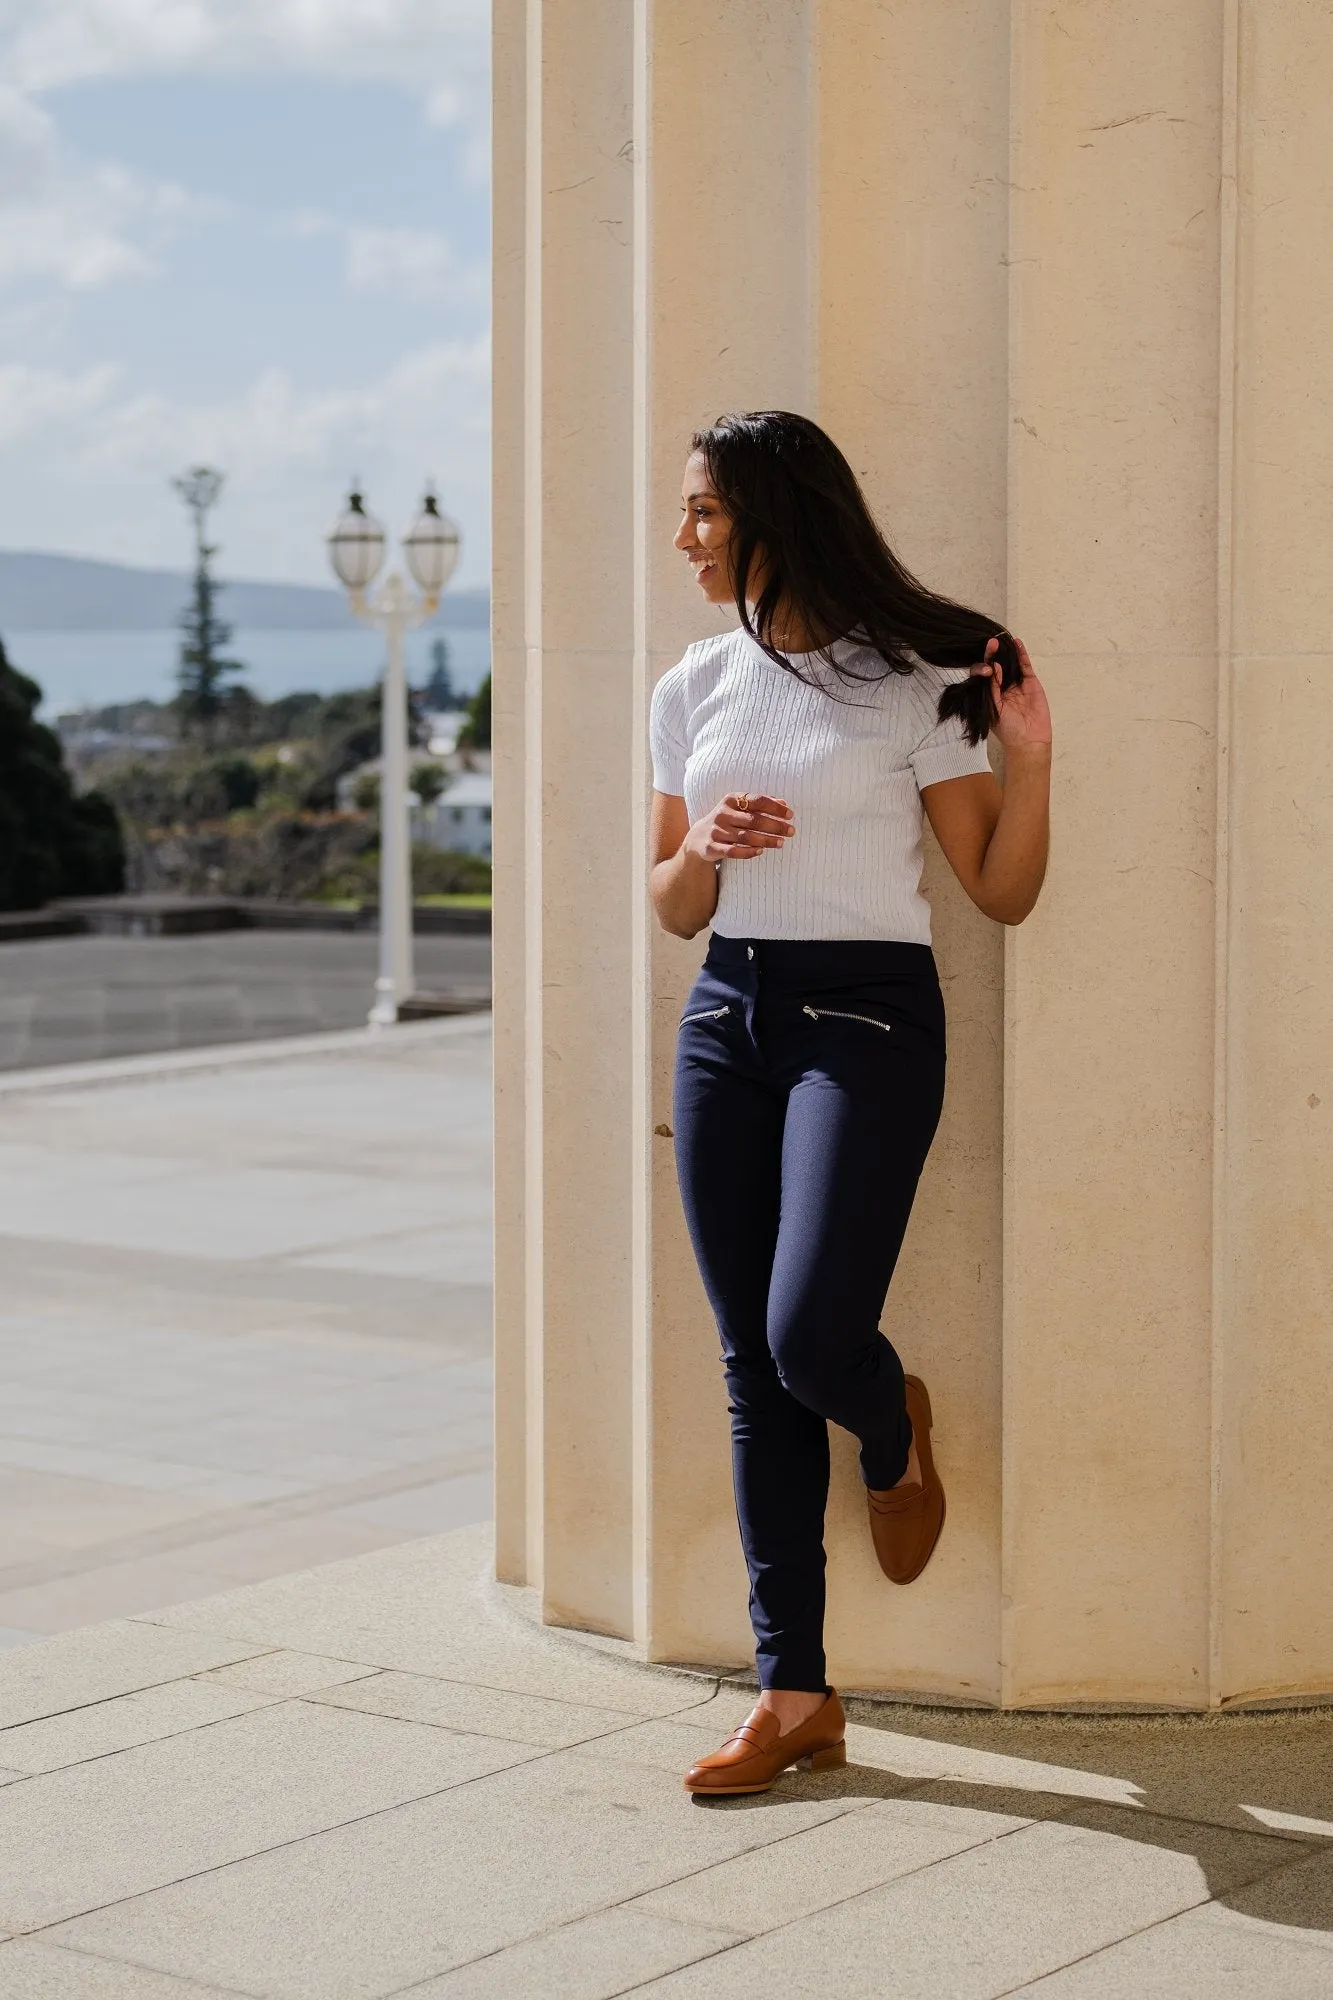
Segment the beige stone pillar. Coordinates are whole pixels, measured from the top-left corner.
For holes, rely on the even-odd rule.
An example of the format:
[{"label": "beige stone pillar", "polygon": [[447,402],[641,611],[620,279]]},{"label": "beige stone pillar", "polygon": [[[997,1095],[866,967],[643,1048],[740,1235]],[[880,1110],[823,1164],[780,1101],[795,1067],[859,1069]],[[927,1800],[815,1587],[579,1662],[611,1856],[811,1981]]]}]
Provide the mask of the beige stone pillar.
[{"label": "beige stone pillar", "polygon": [[836,1435],[829,1526],[831,1672],[844,1684],[1018,1705],[1137,1702],[1190,1707],[1333,1688],[1327,1507],[1329,1176],[1330,811],[1319,761],[1332,584],[1322,545],[1319,411],[1331,389],[1330,145],[1321,102],[1333,73],[1333,19],[1298,0],[1261,12],[1196,0],[1127,12],[1071,0],[794,0],[783,6],[496,0],[497,1347],[500,1571],[540,1583],[548,1619],[634,1637],[651,1658],[740,1664],[749,1650],[715,1339],[681,1226],[668,1127],[673,1023],[700,950],[657,935],[642,893],[650,684],[710,622],[669,547],[688,432],[728,406],[805,408],[842,441],[898,548],[929,579],[1005,615],[1029,642],[1057,710],[1056,841],[1047,895],[1029,924],[1005,937],[968,906],[935,855],[928,866],[951,1034],[949,1098],[884,1324],[932,1384],[951,1515],[937,1560],[910,1592],[884,1586],[869,1554],[851,1440]]}]

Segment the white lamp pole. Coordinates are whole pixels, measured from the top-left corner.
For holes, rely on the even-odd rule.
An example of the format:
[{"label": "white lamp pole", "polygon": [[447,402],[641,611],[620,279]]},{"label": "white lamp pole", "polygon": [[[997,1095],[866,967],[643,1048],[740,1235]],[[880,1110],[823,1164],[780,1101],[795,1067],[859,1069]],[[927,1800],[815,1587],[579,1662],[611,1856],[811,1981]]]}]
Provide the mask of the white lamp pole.
[{"label": "white lamp pole", "polygon": [[393,570],[373,597],[367,593],[384,560],[386,537],[383,527],[365,511],[361,493],[352,491],[344,513],[328,538],[333,569],[347,590],[355,616],[385,631],[386,655],[382,703],[382,745],[380,799],[380,875],[379,972],[368,1023],[375,1029],[397,1023],[401,1006],[414,992],[408,772],[408,722],[404,646],[405,632],[433,615],[458,559],[460,537],[456,526],[440,513],[434,494],[428,490],[417,518],[403,541],[404,556],[421,596],[411,593],[400,573]]}]

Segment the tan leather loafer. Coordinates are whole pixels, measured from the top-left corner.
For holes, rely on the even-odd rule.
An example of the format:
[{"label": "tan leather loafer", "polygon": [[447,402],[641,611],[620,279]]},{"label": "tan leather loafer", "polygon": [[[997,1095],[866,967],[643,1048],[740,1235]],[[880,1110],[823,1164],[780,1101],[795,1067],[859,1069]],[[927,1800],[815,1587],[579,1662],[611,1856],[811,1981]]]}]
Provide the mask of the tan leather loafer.
[{"label": "tan leather loafer", "polygon": [[685,1789],[696,1794],[729,1795],[769,1790],[784,1770],[797,1763],[816,1771],[845,1765],[845,1717],[836,1692],[831,1691],[823,1705],[806,1722],[785,1734],[780,1734],[778,1719],[766,1709],[757,1708],[717,1751],[697,1761],[684,1778]]},{"label": "tan leather loafer", "polygon": [[882,1490],[867,1489],[869,1518],[876,1555],[884,1575],[897,1584],[907,1584],[919,1576],[932,1555],[942,1529],[946,1508],[944,1491],[934,1464],[930,1436],[932,1417],[929,1395],[919,1377],[908,1375],[905,1379],[907,1410],[912,1426],[922,1477],[920,1486]]}]

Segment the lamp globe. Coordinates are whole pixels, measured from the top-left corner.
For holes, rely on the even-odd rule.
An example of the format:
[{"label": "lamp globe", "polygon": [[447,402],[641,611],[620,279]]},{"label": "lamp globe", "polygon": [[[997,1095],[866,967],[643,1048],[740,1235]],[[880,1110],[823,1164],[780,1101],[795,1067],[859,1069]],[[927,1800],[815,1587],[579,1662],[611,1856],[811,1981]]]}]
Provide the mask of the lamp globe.
[{"label": "lamp globe", "polygon": [[457,565],[461,540],[459,528],[440,511],[434,491],[427,489],[420,511],[404,539],[403,546],[407,563],[413,579],[426,597],[433,601],[441,595]]},{"label": "lamp globe", "polygon": [[354,488],[349,494],[346,508],[327,538],[332,566],[340,582],[355,597],[363,594],[382,567],[386,543],[385,530],[375,517],[366,511],[362,494]]}]

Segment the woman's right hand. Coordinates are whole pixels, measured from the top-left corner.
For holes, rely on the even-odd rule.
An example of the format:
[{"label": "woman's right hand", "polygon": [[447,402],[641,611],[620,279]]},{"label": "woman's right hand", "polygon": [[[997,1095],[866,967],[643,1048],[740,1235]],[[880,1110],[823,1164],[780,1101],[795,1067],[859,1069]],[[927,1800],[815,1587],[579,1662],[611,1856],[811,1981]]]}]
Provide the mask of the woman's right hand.
[{"label": "woman's right hand", "polygon": [[782,847],[796,832],[791,809],[785,801],[762,795],[730,794],[689,828],[681,850],[697,859],[712,862],[753,859],[765,851]]}]

